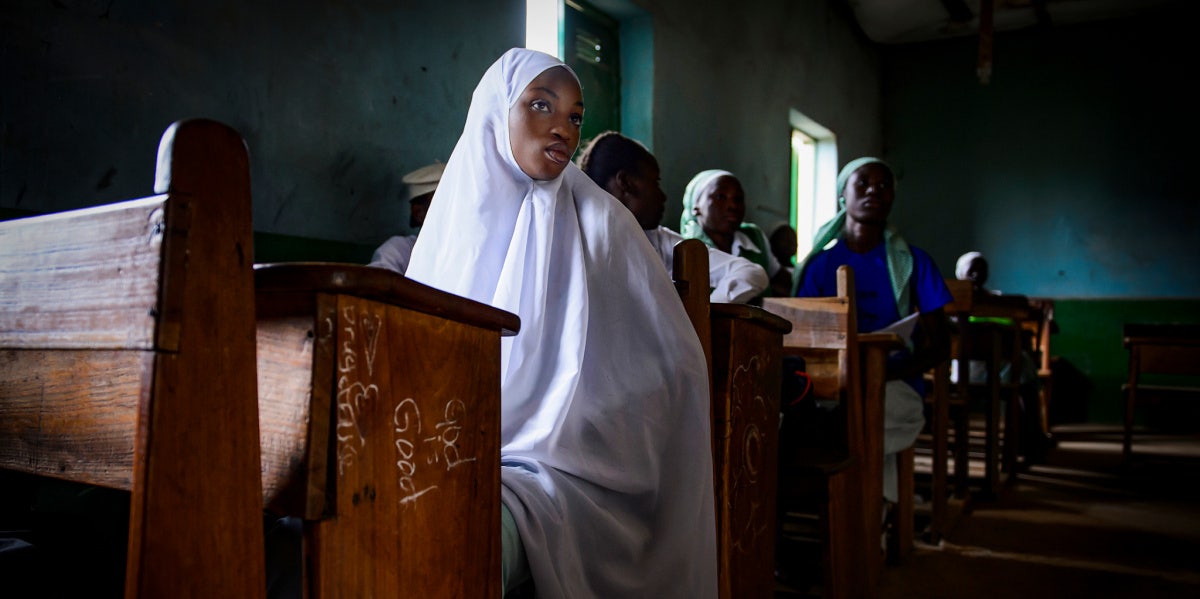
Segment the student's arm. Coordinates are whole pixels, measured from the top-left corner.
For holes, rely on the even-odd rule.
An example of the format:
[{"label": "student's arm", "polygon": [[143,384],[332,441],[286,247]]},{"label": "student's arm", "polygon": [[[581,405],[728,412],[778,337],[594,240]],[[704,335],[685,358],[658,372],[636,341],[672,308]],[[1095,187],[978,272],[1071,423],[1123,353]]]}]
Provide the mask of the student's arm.
[{"label": "student's arm", "polygon": [[919,312],[917,327],[918,333],[913,338],[912,357],[889,366],[889,378],[907,378],[919,376],[950,356],[950,343],[949,324],[944,308],[953,299],[936,264],[924,251],[913,247],[914,269],[911,288],[913,295],[912,299]]},{"label": "student's arm", "polygon": [[765,269],[744,258],[734,256],[714,248],[709,248],[710,285],[712,289],[710,301],[716,303],[744,303],[757,296],[767,288],[769,282]]},{"label": "student's arm", "polygon": [[913,337],[914,345],[911,356],[905,360],[889,362],[887,379],[906,379],[921,375],[949,357],[950,351],[950,342],[949,327],[944,309],[940,307],[934,310],[919,313],[917,326],[921,333]]}]

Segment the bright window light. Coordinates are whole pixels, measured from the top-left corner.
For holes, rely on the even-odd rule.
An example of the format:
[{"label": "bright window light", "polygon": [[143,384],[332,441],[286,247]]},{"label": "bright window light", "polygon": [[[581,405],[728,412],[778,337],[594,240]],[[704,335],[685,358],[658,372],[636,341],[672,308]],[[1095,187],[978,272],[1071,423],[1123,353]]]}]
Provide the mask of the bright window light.
[{"label": "bright window light", "polygon": [[560,49],[560,39],[562,4],[562,0],[526,0],[526,48],[541,51],[563,59]]}]

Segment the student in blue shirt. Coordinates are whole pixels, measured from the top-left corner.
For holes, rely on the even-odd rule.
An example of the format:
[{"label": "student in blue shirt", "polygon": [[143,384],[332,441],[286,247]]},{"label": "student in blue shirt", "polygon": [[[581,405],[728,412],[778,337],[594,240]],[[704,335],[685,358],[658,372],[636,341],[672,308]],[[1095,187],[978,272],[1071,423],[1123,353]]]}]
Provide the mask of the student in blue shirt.
[{"label": "student in blue shirt", "polygon": [[796,297],[836,296],[836,269],[845,263],[854,270],[858,330],[865,333],[883,329],[915,313],[917,321],[907,350],[895,353],[889,360],[885,402],[884,463],[884,496],[889,503],[897,500],[895,454],[913,445],[924,424],[923,373],[949,357],[949,334],[944,307],[953,299],[937,266],[927,253],[907,243],[887,221],[895,198],[895,177],[890,167],[878,158],[864,157],[849,162],[839,174],[837,181],[839,213],[818,232],[811,252],[798,266]]}]

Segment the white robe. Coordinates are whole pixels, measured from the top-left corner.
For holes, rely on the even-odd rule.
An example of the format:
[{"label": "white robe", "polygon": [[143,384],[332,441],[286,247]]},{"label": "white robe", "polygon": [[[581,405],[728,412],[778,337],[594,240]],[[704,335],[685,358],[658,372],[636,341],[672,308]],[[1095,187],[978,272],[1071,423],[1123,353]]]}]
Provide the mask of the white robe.
[{"label": "white robe", "polygon": [[[744,303],[755,297],[767,288],[769,280],[765,271],[762,267],[744,258],[738,257],[712,247],[708,248],[710,283],[710,303]],[[668,272],[673,270],[673,253],[675,244],[684,239],[680,234],[666,227],[660,226],[655,229],[646,229],[645,233],[652,246],[660,256]]]},{"label": "white robe", "polygon": [[538,52],[514,48],[492,65],[476,88],[462,136],[451,155],[411,259],[408,274],[412,279],[516,313],[522,321],[519,334],[502,341],[501,388],[501,498],[516,520],[538,597],[716,597],[717,574],[708,383],[702,350],[671,281],[631,213],[572,164],[554,181],[534,181],[521,171],[510,149],[508,111],[533,78],[562,62]]},{"label": "white robe", "polygon": [[405,274],[417,236],[417,234],[403,236],[392,236],[376,249],[368,266],[385,268],[401,274]]}]

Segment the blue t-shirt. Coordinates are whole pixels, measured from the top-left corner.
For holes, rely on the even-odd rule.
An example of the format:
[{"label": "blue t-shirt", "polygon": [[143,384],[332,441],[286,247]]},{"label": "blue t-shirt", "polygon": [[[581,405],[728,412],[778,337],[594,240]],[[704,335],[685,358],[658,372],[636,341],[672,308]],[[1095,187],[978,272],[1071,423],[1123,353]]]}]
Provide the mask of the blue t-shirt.
[{"label": "blue t-shirt", "polygon": [[[914,305],[901,314],[893,294],[888,270],[885,243],[880,243],[864,254],[854,253],[840,238],[834,246],[816,255],[805,268],[801,284],[796,293],[797,297],[829,297],[837,295],[836,274],[837,268],[844,264],[852,268],[854,273],[858,331],[863,333],[876,331],[890,325],[911,313],[912,307],[926,313],[941,308],[953,299],[937,266],[926,252],[910,244],[913,260],[913,271],[910,281],[910,297]],[[919,392],[924,393],[924,384],[919,376],[905,381]],[[920,334],[919,327],[914,332],[914,337]]]}]

